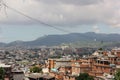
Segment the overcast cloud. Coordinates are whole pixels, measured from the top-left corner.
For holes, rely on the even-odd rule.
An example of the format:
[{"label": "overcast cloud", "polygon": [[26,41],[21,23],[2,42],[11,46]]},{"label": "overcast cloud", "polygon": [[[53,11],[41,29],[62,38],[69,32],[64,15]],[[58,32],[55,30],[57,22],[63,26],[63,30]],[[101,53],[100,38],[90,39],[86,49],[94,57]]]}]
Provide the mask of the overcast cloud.
[{"label": "overcast cloud", "polygon": [[[108,25],[114,27],[120,27],[120,0],[8,0],[8,1],[6,0],[6,4],[30,16],[40,20],[49,24],[60,26],[59,25],[65,26],[69,26],[88,25],[92,25],[103,24]],[[28,19],[23,16],[20,15],[8,9],[6,9],[6,12],[4,7],[2,7],[2,8],[0,11],[0,24],[6,24],[4,23],[15,24],[31,24],[29,23],[35,24],[35,22]],[[6,14],[7,12],[7,16]]]}]

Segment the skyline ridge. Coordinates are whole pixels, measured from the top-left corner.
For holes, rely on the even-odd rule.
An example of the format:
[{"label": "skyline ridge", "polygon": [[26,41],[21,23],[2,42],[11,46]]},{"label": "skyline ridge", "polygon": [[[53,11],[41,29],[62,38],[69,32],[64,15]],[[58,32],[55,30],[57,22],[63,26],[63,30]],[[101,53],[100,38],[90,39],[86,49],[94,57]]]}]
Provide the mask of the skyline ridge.
[{"label": "skyline ridge", "polygon": [[88,44],[90,45],[104,43],[103,47],[104,46],[108,46],[106,45],[113,46],[119,46],[120,42],[120,34],[103,34],[91,32],[86,32],[88,33],[72,33],[68,34],[56,35],[49,35],[37,38],[35,40],[29,41],[23,41],[19,40],[8,43],[0,43],[1,44],[0,47],[32,47],[47,46],[57,46],[63,44],[63,43],[68,44],[72,43],[74,46],[74,42],[76,45],[76,43],[80,45],[81,47],[81,45],[88,46]]}]

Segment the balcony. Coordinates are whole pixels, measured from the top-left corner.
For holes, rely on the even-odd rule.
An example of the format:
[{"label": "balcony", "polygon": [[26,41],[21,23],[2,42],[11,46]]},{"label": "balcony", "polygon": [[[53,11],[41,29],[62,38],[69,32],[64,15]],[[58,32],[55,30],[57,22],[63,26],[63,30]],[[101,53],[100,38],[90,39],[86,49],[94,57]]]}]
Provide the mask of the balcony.
[{"label": "balcony", "polygon": [[100,64],[96,63],[93,65],[97,66],[106,67],[110,67],[110,65],[108,64]]}]

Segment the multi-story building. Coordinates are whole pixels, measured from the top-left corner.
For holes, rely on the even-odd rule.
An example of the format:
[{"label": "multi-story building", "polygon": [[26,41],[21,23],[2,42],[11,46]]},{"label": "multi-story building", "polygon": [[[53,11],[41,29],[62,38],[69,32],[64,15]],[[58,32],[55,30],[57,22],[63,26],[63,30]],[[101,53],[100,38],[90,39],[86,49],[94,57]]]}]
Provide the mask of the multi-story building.
[{"label": "multi-story building", "polygon": [[73,60],[72,63],[71,67],[72,65],[72,75],[79,75],[81,73],[88,73],[91,69],[92,67],[90,59],[84,59],[86,58],[78,60]]}]

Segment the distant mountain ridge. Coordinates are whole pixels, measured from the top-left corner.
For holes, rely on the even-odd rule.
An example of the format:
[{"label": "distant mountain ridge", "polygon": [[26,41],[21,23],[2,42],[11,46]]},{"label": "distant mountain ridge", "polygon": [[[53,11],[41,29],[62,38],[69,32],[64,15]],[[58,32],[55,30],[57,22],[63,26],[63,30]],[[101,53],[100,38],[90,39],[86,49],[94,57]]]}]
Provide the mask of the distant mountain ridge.
[{"label": "distant mountain ridge", "polygon": [[85,33],[73,33],[61,35],[48,35],[44,37],[37,38],[36,40],[30,41],[15,41],[7,44],[5,43],[0,43],[0,47],[4,47],[19,46],[28,46],[32,47],[33,46],[52,46],[59,45],[63,43],[71,43],[79,41],[84,41],[88,42],[89,41],[94,41],[92,42],[96,41],[111,42],[120,42],[120,34],[108,34],[100,33],[89,32]]}]

